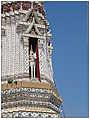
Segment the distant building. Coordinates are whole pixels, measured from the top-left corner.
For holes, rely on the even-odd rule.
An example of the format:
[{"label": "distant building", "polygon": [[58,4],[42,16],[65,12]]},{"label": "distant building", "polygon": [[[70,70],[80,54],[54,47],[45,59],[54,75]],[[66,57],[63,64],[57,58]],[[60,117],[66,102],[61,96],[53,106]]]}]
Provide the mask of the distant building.
[{"label": "distant building", "polygon": [[59,108],[62,102],[62,100],[58,93],[53,79],[52,58],[52,52],[53,48],[51,38],[51,34],[49,28],[49,24],[46,19],[44,7],[43,2],[37,2],[39,1],[32,2],[28,1],[24,1],[4,2],[4,0],[1,4],[1,36],[1,69],[2,83],[1,90],[2,88],[1,97],[1,102],[2,100],[1,107],[1,117],[8,118],[12,117],[14,118],[18,117],[22,118],[39,117],[60,117],[60,108]]}]

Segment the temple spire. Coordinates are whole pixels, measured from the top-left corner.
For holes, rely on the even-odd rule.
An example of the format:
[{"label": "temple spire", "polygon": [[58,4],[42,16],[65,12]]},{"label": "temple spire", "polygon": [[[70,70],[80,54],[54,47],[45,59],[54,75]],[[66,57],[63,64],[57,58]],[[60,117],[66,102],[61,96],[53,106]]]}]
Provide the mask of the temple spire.
[{"label": "temple spire", "polygon": [[59,108],[62,102],[62,100],[57,90],[53,76],[52,57],[52,52],[53,50],[51,33],[49,28],[49,24],[46,19],[45,11],[44,9],[43,2],[35,1],[15,1],[7,2],[9,1],[5,2],[2,2],[1,7],[2,5],[2,9],[1,20],[2,20],[1,31],[2,55],[1,59],[2,63],[2,73],[1,71],[2,79],[2,85],[1,98],[2,102],[1,107],[1,116],[4,118],[55,118],[60,117],[60,110]]}]

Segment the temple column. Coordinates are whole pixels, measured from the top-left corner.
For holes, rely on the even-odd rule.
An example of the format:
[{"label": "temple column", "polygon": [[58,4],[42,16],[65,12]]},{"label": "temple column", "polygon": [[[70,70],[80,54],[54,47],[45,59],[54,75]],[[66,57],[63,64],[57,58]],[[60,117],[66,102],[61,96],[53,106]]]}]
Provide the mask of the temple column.
[{"label": "temple column", "polygon": [[23,37],[24,45],[24,73],[28,73],[29,75],[29,49],[28,44],[29,46],[28,37]]}]

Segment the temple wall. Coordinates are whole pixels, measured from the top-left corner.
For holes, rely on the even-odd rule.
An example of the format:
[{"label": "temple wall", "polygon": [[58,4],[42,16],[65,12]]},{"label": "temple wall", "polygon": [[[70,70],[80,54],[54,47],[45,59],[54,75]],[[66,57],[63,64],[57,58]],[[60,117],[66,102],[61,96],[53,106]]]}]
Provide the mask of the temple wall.
[{"label": "temple wall", "polygon": [[[40,60],[40,64],[39,65],[40,66],[40,74],[43,75],[52,81],[53,81],[53,75],[52,75],[52,67],[51,67],[51,63],[49,62],[49,53],[48,53],[47,44],[46,44],[46,39],[40,39],[41,41],[40,45],[42,46],[39,48],[39,60]],[[42,44],[42,45],[41,45]]]},{"label": "temple wall", "polygon": [[[28,23],[28,21],[24,22],[25,24],[23,24],[20,28],[18,33],[17,29],[18,23],[21,22],[23,23],[24,18],[25,14],[24,13],[16,14],[15,11],[13,15],[13,13],[7,14],[10,16],[5,16],[6,20],[6,43],[3,44],[3,40],[5,39],[2,35],[2,49],[6,48],[6,54],[5,56],[5,51],[2,50],[2,76],[9,75],[16,75],[25,73],[29,73],[29,59],[28,46],[25,46],[25,44],[23,44],[28,40],[27,37],[24,38],[22,35],[29,28]],[[32,32],[32,36],[33,38],[36,32],[41,35],[38,37],[44,37],[42,38],[38,38],[38,40],[42,41],[42,46],[43,47],[39,48],[39,61],[40,75],[44,75],[45,77],[46,78],[52,81],[53,81],[53,77],[52,72],[53,74],[52,68],[49,57],[48,46],[48,42],[47,40],[45,27],[44,23],[47,20],[43,21],[45,17],[40,16],[34,16],[34,22],[37,22],[32,25],[35,25],[35,30],[36,30],[34,34]],[[41,27],[41,24],[36,24],[39,23],[39,17],[41,18],[42,25]],[[30,35],[30,33],[26,34],[29,35]],[[26,24],[26,26],[24,25]],[[27,28],[25,27],[27,26]],[[23,31],[24,28],[24,32]],[[25,42],[23,41],[25,40]],[[37,26],[37,29],[36,27]]]},{"label": "temple wall", "polygon": [[5,34],[6,35],[2,35],[1,40],[2,49],[1,52],[2,52],[1,59],[2,70],[1,73],[2,76],[11,75],[22,73],[24,72],[24,64],[23,57],[24,53],[23,42],[21,41],[20,34],[16,33],[16,23],[14,22],[10,23],[7,23],[5,27],[6,27]]}]

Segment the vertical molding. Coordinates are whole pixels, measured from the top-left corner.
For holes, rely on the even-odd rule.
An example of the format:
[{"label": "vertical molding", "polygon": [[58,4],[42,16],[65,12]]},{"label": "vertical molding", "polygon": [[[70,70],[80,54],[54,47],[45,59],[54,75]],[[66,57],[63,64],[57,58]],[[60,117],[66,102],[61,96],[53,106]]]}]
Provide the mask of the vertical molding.
[{"label": "vertical molding", "polygon": [[12,37],[11,35],[12,41],[11,40],[12,50],[12,73],[14,76],[15,72],[15,44],[16,46],[15,41],[15,28],[13,27],[15,27],[13,23],[11,23],[11,33]]},{"label": "vertical molding", "polygon": [[23,74],[24,72],[24,46],[23,42],[21,38],[21,34],[19,34],[19,54],[20,52],[19,57],[19,63],[20,73]]},{"label": "vertical molding", "polygon": [[13,36],[14,29],[13,28],[13,24],[11,22],[11,67],[12,71],[11,69],[11,75],[14,75],[14,60],[15,50],[14,52],[15,46],[15,42]]},{"label": "vertical molding", "polygon": [[16,69],[15,73],[17,74],[21,73],[19,71],[19,51],[20,53],[19,48],[20,42],[18,36],[18,34],[16,32],[16,25],[15,28],[15,38],[16,44],[15,42],[16,47],[15,45],[16,50],[15,54],[16,64],[15,65]]},{"label": "vertical molding", "polygon": [[6,75],[10,75],[10,33],[11,35],[10,30],[10,18],[8,16],[6,19],[6,46],[7,44],[6,49],[7,52],[6,53]]},{"label": "vertical molding", "polygon": [[49,59],[50,63],[50,69],[51,75],[51,79],[54,83],[53,76],[53,68],[52,63],[52,59],[51,58]]},{"label": "vertical molding", "polygon": [[1,36],[1,76],[5,76],[6,74],[6,36]]},{"label": "vertical molding", "polygon": [[24,45],[24,71],[25,73],[29,73],[29,50],[28,41],[28,37],[23,37]]},{"label": "vertical molding", "polygon": [[28,47],[24,46],[24,71],[25,73],[29,73],[29,56],[28,53],[29,55],[28,51]]}]

